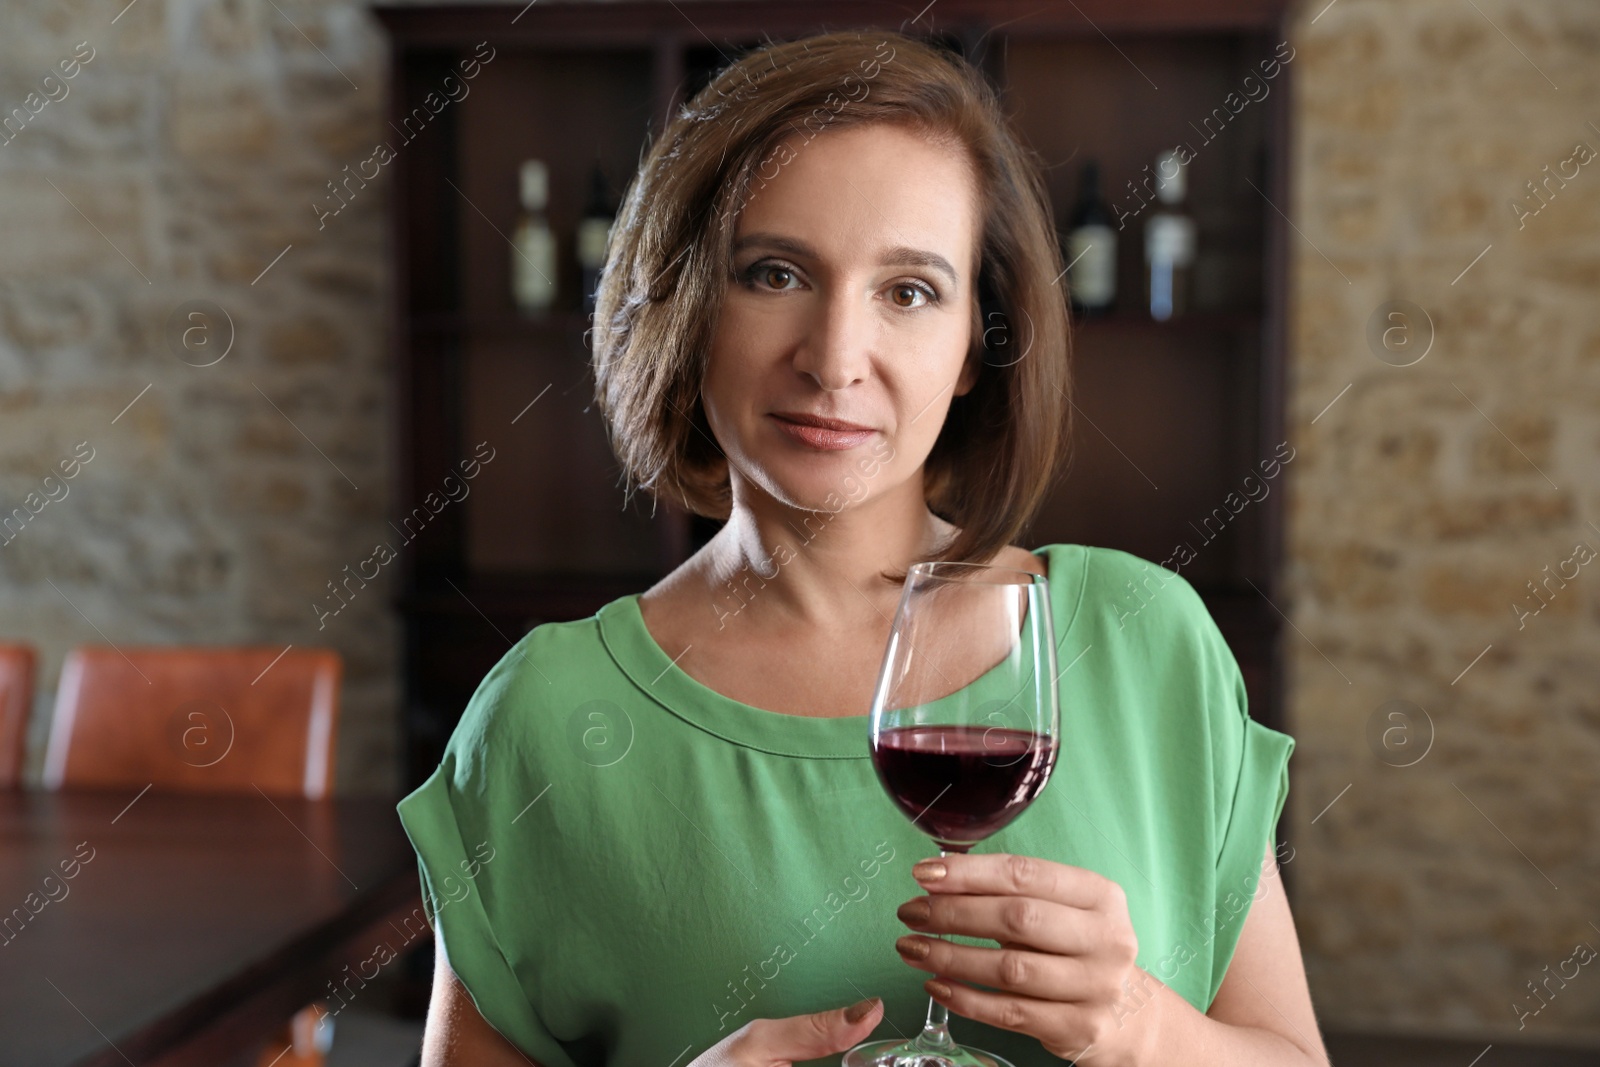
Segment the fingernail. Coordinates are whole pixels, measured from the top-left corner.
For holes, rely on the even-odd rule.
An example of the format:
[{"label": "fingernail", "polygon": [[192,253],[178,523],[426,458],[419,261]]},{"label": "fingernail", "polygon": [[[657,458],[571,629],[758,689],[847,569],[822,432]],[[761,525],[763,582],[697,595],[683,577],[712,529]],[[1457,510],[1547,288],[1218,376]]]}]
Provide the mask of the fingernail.
[{"label": "fingernail", "polygon": [[920,960],[928,957],[931,947],[926,939],[907,936],[898,938],[895,944],[897,951],[908,958]]},{"label": "fingernail", "polygon": [[924,883],[931,883],[943,879],[947,873],[946,865],[937,861],[928,860],[917,863],[912,869],[912,873],[915,879]]},{"label": "fingernail", "polygon": [[846,1021],[850,1023],[858,1022],[867,1016],[878,1002],[880,998],[873,997],[861,1001],[848,1007],[844,1014]]},{"label": "fingernail", "polygon": [[935,979],[931,979],[924,983],[924,989],[930,996],[940,1000],[949,999],[951,995],[951,989],[945,984]]},{"label": "fingernail", "polygon": [[907,902],[897,909],[897,917],[908,925],[917,926],[927,922],[931,914],[931,908],[929,902],[925,899],[919,898]]}]

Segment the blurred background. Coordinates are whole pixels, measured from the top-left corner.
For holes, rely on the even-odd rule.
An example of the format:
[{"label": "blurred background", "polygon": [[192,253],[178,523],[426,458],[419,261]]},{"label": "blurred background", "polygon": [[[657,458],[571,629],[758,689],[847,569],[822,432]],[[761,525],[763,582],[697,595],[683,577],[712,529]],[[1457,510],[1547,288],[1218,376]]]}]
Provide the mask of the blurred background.
[{"label": "blurred background", "polygon": [[[1253,715],[1298,739],[1279,840],[1319,1021],[1350,1062],[1585,1063],[1600,1061],[1600,982],[1585,965],[1600,942],[1600,593],[1600,252],[1600,6],[1589,0],[1218,0],[1214,2],[655,3],[365,4],[295,0],[11,0],[0,12],[0,634],[17,647],[0,756],[12,762],[0,909],[23,905],[0,996],[46,1014],[58,1037],[0,1052],[0,1063],[122,1062],[106,1046],[143,1049],[149,1062],[230,1062],[372,949],[368,928],[415,907],[415,863],[392,821],[392,802],[427,776],[476,681],[523,631],[643,589],[710,537],[717,525],[624,495],[592,398],[583,331],[608,222],[647,140],[716,70],[764,40],[847,26],[901,27],[971,59],[992,78],[1045,169],[1076,306],[1077,458],[1027,539],[1112,545],[1181,571],[1201,591],[1246,673]],[[147,784],[204,792],[214,746],[283,729],[293,707],[294,751],[227,787],[284,851],[310,841],[330,864],[368,863],[372,877],[348,875],[154,991],[100,977],[50,992],[33,968],[110,970],[169,941],[104,940],[87,877],[76,904],[23,904],[73,848],[60,826],[92,825],[110,856]],[[372,993],[340,1020],[332,1050],[272,1044],[280,1062],[411,1063],[429,971],[426,943],[398,932]],[[92,716],[96,659],[100,649],[112,706],[146,682],[156,756],[103,774],[84,752],[138,748]],[[244,649],[214,676],[240,703],[179,701],[138,649]],[[173,889],[151,882],[150,899],[183,911]],[[99,807],[60,793],[121,790]],[[352,804],[318,823],[325,795]],[[270,984],[276,1000],[238,1007]]]}]

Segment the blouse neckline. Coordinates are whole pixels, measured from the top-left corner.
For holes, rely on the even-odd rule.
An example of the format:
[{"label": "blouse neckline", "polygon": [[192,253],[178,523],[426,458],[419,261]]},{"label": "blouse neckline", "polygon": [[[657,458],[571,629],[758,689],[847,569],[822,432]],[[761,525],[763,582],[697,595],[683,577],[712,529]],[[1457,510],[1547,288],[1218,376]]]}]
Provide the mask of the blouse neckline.
[{"label": "blouse neckline", "polygon": [[[680,719],[731,743],[777,755],[814,759],[869,759],[868,714],[820,718],[772,711],[739,702],[701,683],[679,667],[648,631],[639,606],[640,594],[634,592],[609,603],[596,613],[602,641],[618,667],[649,697]],[[1071,548],[1086,556],[1082,546],[1051,544],[1033,552],[1045,560],[1051,594],[1056,643],[1059,650],[1075,615],[1083,584],[1083,566],[1067,559]],[[982,677],[969,685],[980,685]]]}]

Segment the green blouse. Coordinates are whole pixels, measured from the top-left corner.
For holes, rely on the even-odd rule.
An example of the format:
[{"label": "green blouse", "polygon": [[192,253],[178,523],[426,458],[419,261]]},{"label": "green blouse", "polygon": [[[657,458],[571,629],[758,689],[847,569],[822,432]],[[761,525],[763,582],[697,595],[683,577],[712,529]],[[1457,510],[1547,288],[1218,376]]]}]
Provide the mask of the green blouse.
[{"label": "green blouse", "polygon": [[[895,951],[898,905],[921,893],[908,868],[937,849],[888,799],[870,764],[866,715],[822,719],[776,713],[730,700],[683,672],[649,634],[634,594],[615,600],[587,619],[537,626],[486,675],[452,736],[440,765],[397,809],[419,857],[425,897],[449,961],[485,1019],[541,1067],[681,1067],[747,1021],[818,1011],[881,995],[887,1012],[873,1037],[916,1034],[926,1014],[925,973],[904,963]],[[1292,738],[1249,718],[1240,668],[1198,595],[1184,578],[1122,551],[1054,543],[1036,551],[1047,561],[1056,634],[1062,721],[1059,761],[1043,793],[1018,819],[974,850],[1032,855],[1097,871],[1123,886],[1139,945],[1138,963],[1203,1012],[1211,1005],[1234,950],[1286,797]],[[1027,1065],[1058,1063],[1035,1039],[951,1015],[955,1038]]]}]

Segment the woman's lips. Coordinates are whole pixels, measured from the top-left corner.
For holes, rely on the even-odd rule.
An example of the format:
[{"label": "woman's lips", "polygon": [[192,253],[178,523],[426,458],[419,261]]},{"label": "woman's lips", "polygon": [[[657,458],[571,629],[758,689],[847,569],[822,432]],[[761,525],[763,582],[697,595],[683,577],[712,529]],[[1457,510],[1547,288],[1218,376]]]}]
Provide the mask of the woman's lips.
[{"label": "woman's lips", "polygon": [[777,415],[771,415],[778,427],[792,438],[814,449],[832,451],[853,448],[867,441],[876,431],[870,429],[848,430],[835,430],[794,422]]}]

